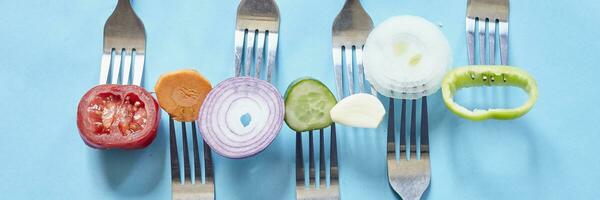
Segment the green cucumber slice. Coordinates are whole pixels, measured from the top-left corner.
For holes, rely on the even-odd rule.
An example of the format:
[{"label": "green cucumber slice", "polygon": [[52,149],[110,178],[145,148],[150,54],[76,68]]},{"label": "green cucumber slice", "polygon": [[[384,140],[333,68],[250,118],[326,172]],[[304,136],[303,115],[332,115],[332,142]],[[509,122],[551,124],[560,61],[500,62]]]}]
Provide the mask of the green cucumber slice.
[{"label": "green cucumber slice", "polygon": [[[442,82],[442,89],[443,99],[447,107],[454,113],[463,118],[476,121],[490,119],[500,119],[505,120],[517,118],[522,116],[528,112],[536,102],[538,95],[537,83],[533,77],[525,71],[516,67],[506,66],[465,66],[453,70],[447,74]],[[455,93],[461,88],[474,87],[479,87],[481,86],[511,86],[521,88],[529,95],[529,99],[522,105],[518,107],[509,109],[490,109],[484,110],[478,109],[470,110],[456,103],[453,98]]]},{"label": "green cucumber slice", "polygon": [[285,93],[285,121],[288,126],[295,131],[300,132],[324,128],[332,124],[332,120],[330,116],[330,110],[334,107],[337,102],[335,97],[331,91],[322,82],[310,77],[302,77],[292,82]]}]

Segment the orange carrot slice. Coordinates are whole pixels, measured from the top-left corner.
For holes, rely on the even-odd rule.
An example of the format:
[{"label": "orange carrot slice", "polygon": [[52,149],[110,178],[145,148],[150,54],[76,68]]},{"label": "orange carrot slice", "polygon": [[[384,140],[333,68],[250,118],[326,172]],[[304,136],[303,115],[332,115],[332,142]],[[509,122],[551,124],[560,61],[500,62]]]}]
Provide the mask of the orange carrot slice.
[{"label": "orange carrot slice", "polygon": [[154,88],[156,93],[157,99],[161,108],[162,108],[173,117],[174,120],[185,122],[190,122],[196,120],[201,106],[212,87],[211,83],[208,80],[195,70],[187,69],[183,69],[161,75]]}]

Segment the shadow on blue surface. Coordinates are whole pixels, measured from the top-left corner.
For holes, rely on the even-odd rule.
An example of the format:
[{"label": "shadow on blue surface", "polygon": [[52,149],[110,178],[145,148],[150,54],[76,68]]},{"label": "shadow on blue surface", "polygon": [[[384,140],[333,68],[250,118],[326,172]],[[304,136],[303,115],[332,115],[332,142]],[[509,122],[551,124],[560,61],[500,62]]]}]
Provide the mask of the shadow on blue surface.
[{"label": "shadow on blue surface", "polygon": [[[111,190],[124,196],[133,197],[137,197],[144,196],[152,191],[156,188],[163,177],[162,175],[165,170],[165,164],[164,160],[167,159],[165,154],[167,146],[166,145],[166,140],[159,134],[167,132],[163,125],[159,129],[157,137],[149,147],[138,150],[122,150],[118,149],[102,150],[90,149],[89,153],[94,161],[94,169],[100,169],[100,171],[93,171],[93,173],[99,173],[104,180],[101,181]],[[158,154],[151,153],[156,151]],[[154,163],[149,166],[148,163]],[[157,148],[162,150],[155,150]]]},{"label": "shadow on blue surface", "polygon": [[[282,135],[280,133],[274,141],[265,151],[270,153],[260,153],[252,157],[241,159],[231,159],[213,154],[218,160],[216,168],[218,167],[217,176],[227,174],[227,176],[216,177],[216,188],[218,195],[223,194],[217,198],[228,199],[287,199],[291,198],[290,194],[295,194],[290,189],[294,188],[295,181],[293,181],[293,177],[281,177],[265,181],[266,174],[279,174],[284,175],[292,174],[293,163],[287,162],[291,155],[285,155],[293,152],[286,152],[287,147],[284,140],[281,139]],[[219,186],[227,186],[235,188],[254,188],[253,193],[229,193],[225,194],[219,191]],[[265,162],[266,159],[270,162]]]}]

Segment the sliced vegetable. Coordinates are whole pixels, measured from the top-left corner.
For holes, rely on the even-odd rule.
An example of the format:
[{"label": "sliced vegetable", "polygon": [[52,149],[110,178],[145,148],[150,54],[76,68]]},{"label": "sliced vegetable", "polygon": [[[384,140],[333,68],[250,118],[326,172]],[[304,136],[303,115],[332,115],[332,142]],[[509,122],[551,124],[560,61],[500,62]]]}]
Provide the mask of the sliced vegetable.
[{"label": "sliced vegetable", "polygon": [[206,143],[216,152],[226,157],[233,158],[242,158],[254,155],[265,149],[274,139],[279,132],[283,124],[284,112],[284,107],[283,100],[275,87],[269,83],[265,81],[250,77],[234,77],[226,80],[220,83],[210,92],[201,108],[197,123]]},{"label": "sliced vegetable", "polygon": [[442,79],[452,62],[451,50],[448,41],[436,25],[420,17],[412,16],[396,16],[385,21],[374,29],[370,34],[365,44],[363,57],[365,74],[366,78],[378,92],[388,97],[403,99],[417,99],[436,92],[439,88]]},{"label": "sliced vegetable", "polygon": [[[536,101],[538,95],[537,84],[533,77],[525,71],[516,67],[504,66],[468,66],[457,68],[448,73],[445,77],[442,84],[442,90],[444,102],[451,111],[461,117],[472,120],[499,119],[512,119],[517,118],[527,113],[532,107]],[[470,110],[456,103],[453,99],[455,92],[462,88],[473,87],[478,87],[480,86],[509,86],[518,87],[524,90],[530,97],[524,104],[519,107],[510,109],[490,109],[484,110],[478,109]]]},{"label": "sliced vegetable", "polygon": [[193,121],[197,119],[200,108],[207,94],[212,88],[210,82],[195,70],[185,69],[168,73],[161,75],[154,88],[156,93],[159,104],[166,112],[170,114],[173,119],[178,121],[187,122]]},{"label": "sliced vegetable", "polygon": [[139,86],[131,85],[98,85],[87,92],[81,99],[78,106],[77,115],[77,123],[80,135],[86,144],[93,148],[104,149],[120,148],[121,149],[137,149],[146,147],[154,140],[159,122],[160,116],[157,103],[149,92]]},{"label": "sliced vegetable", "polygon": [[292,129],[298,132],[313,130],[328,127],[332,122],[329,112],[336,103],[336,99],[332,92],[321,82],[313,78],[307,77],[302,77],[291,83],[288,88],[285,95],[285,106],[286,110],[285,119],[286,124]]},{"label": "sliced vegetable", "polygon": [[330,113],[332,118],[334,122],[350,126],[364,128],[377,128],[381,122],[385,114],[385,109],[383,105],[378,98],[374,96],[369,94],[360,93],[349,96],[345,98],[339,102],[331,109]]}]

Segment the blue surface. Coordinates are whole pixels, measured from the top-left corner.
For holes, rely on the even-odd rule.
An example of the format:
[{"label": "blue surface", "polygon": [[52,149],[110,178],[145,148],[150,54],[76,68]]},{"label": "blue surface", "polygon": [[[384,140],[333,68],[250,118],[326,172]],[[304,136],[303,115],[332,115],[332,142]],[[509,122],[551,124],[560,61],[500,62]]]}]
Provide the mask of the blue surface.
[{"label": "blue surface", "polygon": [[[430,99],[431,161],[432,183],[424,199],[597,199],[600,194],[600,153],[598,122],[600,95],[597,88],[599,69],[597,55],[600,44],[596,34],[600,23],[600,4],[592,0],[577,3],[565,1],[512,1],[510,31],[510,63],[524,68],[536,77],[539,85],[539,100],[531,112],[522,118],[512,121],[471,122],[454,116],[442,105],[439,92]],[[3,199],[170,199],[169,162],[165,114],[157,139],[147,149],[135,151],[100,151],[89,148],[79,138],[75,124],[76,106],[82,94],[97,83],[102,45],[103,24],[114,8],[115,1],[76,1],[56,0],[18,1],[1,0],[0,5],[0,84],[2,88],[0,109],[4,114],[0,116],[0,193]],[[144,86],[150,90],[160,74],[179,68],[196,68],[216,83],[233,74],[233,31],[237,1],[191,0],[165,1],[134,1],[134,7],[144,22],[148,34],[146,67]],[[330,34],[332,21],[343,4],[343,0],[280,0],[279,5],[281,13],[279,68],[276,74],[277,87],[282,90],[296,77],[308,75],[321,79],[333,88]],[[294,134],[285,126],[283,131],[267,150],[253,158],[234,160],[216,156],[216,186],[218,199],[294,199]],[[385,160],[385,128],[374,131],[343,129],[339,136],[342,199],[397,199],[387,182]],[[466,64],[464,21],[466,1],[419,1],[382,0],[363,2],[376,24],[391,16],[405,14],[419,15],[441,25],[454,51],[454,64],[458,66]]]}]

